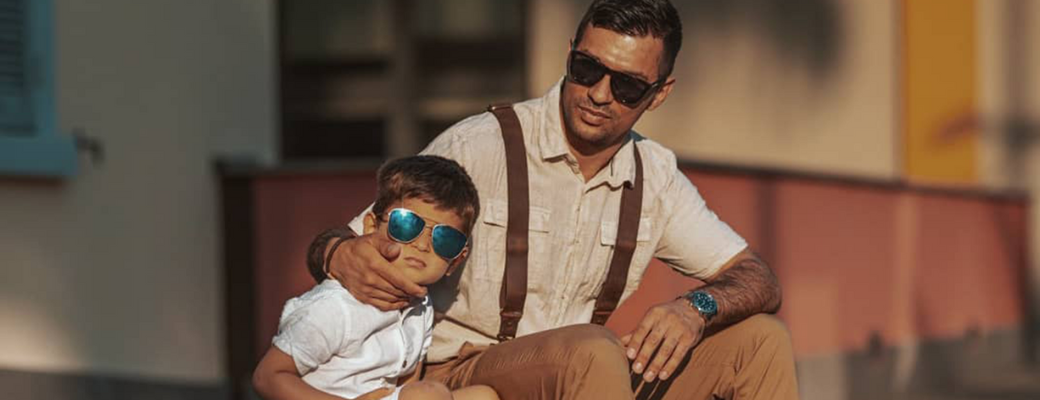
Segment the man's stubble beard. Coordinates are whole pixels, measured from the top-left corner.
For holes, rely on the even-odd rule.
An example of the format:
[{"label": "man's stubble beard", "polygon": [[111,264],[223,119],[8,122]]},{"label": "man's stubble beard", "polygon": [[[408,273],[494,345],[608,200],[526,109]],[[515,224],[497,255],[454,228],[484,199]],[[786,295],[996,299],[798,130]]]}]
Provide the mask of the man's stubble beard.
[{"label": "man's stubble beard", "polygon": [[[597,127],[585,126],[583,121],[579,121],[581,117],[577,115],[580,111],[578,105],[568,108],[566,103],[561,103],[563,109],[562,113],[565,132],[565,136],[573,150],[580,152],[584,155],[592,155],[605,150],[624,138],[624,134],[613,134],[608,130],[614,125]],[[609,114],[611,122],[616,122],[617,116],[613,114],[610,110],[603,110],[599,107],[587,106],[587,108],[593,109]],[[583,131],[582,128],[588,128]]]}]

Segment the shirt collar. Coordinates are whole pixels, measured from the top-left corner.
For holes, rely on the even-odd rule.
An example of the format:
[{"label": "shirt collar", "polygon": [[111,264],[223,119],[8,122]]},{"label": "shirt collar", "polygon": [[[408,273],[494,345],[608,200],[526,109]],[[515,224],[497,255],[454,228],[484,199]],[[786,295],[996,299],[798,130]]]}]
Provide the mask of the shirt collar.
[{"label": "shirt collar", "polygon": [[[562,85],[565,79],[561,78],[542,98],[541,105],[546,122],[538,132],[538,144],[541,157],[546,160],[569,155],[570,150],[563,132],[561,110],[560,106]],[[619,187],[625,183],[634,181],[635,176],[634,159],[632,151],[633,142],[642,140],[642,136],[633,130],[629,130],[628,138],[601,173],[597,174],[589,183],[595,185],[603,181],[613,187]]]},{"label": "shirt collar", "polygon": [[541,157],[545,160],[567,155],[570,151],[563,132],[560,105],[563,80],[562,77],[542,98],[542,105],[543,113],[546,117],[546,123],[538,133],[538,142]]}]

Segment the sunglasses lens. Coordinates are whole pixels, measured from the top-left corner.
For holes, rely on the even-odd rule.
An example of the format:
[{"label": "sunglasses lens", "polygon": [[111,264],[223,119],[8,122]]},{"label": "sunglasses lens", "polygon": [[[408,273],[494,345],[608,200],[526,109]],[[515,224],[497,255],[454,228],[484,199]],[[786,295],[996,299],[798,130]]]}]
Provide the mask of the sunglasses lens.
[{"label": "sunglasses lens", "polygon": [[601,64],[593,59],[576,52],[571,55],[568,74],[573,81],[581,85],[588,86],[594,85],[602,79],[606,72],[606,68]]},{"label": "sunglasses lens", "polygon": [[407,210],[401,209],[396,209],[390,212],[388,227],[388,234],[392,239],[403,242],[409,242],[416,239],[423,231],[425,226],[425,221],[417,215]]},{"label": "sunglasses lens", "polygon": [[438,225],[433,228],[432,235],[432,241],[434,252],[443,258],[451,260],[457,257],[465,247],[467,242],[467,237],[461,232],[451,227],[444,225]]},{"label": "sunglasses lens", "polygon": [[624,104],[635,104],[642,100],[651,85],[623,74],[613,74],[611,80],[611,85],[612,93],[618,101]]}]

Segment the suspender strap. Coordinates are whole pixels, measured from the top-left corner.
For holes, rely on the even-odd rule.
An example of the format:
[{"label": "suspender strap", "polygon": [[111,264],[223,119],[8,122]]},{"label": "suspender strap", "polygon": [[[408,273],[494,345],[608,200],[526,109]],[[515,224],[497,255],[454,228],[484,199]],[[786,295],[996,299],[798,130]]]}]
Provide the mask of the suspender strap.
[{"label": "suspender strap", "polygon": [[625,288],[629,267],[636,247],[643,194],[643,174],[641,158],[635,142],[633,144],[634,159],[636,171],[634,181],[623,187],[618,226],[615,246],[606,280],[596,301],[591,323],[603,325],[617,306]]},{"label": "suspender strap", "polygon": [[508,210],[505,269],[500,297],[501,321],[498,339],[504,341],[515,337],[518,324],[522,316],[527,292],[528,258],[529,190],[527,160],[521,125],[511,105],[489,107],[489,111],[498,119],[504,139],[507,171]]}]

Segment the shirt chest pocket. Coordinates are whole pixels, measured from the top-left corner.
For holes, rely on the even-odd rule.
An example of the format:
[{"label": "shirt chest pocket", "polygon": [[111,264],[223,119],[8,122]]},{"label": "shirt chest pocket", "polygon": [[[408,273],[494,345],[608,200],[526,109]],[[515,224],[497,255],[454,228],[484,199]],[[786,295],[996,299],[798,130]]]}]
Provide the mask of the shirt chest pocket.
[{"label": "shirt chest pocket", "polygon": [[[612,247],[616,244],[618,229],[616,221],[601,221],[600,240],[601,245]],[[650,240],[652,227],[652,220],[648,217],[641,217],[639,223],[639,227],[637,235],[637,242],[646,242]]]},{"label": "shirt chest pocket", "polygon": [[[485,230],[484,240],[485,256],[486,265],[482,266],[484,270],[481,277],[486,280],[494,282],[501,282],[505,267],[506,241],[508,222],[508,202],[500,200],[492,200],[487,202],[483,211],[483,222]],[[550,243],[550,225],[552,214],[550,209],[531,205],[529,209],[528,224],[528,292],[535,292],[544,290],[545,274]]]},{"label": "shirt chest pocket", "polygon": [[[592,275],[590,279],[582,282],[579,287],[582,294],[592,297],[596,296],[606,279],[613,253],[617,240],[617,221],[601,221],[599,246],[594,246],[593,253],[590,257],[597,273]],[[636,247],[628,273],[628,282],[631,286],[633,281],[638,282],[650,257],[648,245],[652,235],[652,219],[648,217],[640,218]]]}]

